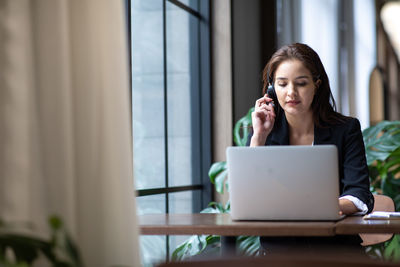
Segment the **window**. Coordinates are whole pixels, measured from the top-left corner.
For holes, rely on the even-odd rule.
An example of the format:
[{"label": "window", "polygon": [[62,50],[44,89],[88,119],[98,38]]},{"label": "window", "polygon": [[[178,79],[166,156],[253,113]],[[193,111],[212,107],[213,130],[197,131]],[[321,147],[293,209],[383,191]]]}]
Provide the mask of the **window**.
[{"label": "window", "polygon": [[[207,174],[211,161],[210,81],[209,22],[209,1],[199,0],[132,0],[128,1],[130,24],[132,85],[132,111],[133,133],[134,175],[138,194],[137,201],[139,214],[160,213],[187,213],[198,212],[210,202],[212,193]],[[168,258],[173,249],[180,243],[182,238],[165,236],[155,237],[148,236],[141,239],[142,251],[145,262]]]}]

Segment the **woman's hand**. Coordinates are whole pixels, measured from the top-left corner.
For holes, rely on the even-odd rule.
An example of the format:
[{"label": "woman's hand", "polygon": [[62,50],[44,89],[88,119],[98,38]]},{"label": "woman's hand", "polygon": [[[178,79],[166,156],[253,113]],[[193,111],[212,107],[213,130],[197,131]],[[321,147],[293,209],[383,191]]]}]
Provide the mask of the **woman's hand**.
[{"label": "woman's hand", "polygon": [[252,113],[253,137],[252,135],[250,146],[259,146],[264,145],[267,137],[271,131],[273,127],[275,120],[276,115],[273,106],[273,100],[266,95],[263,97],[257,100],[255,105],[255,109]]},{"label": "woman's hand", "polygon": [[339,199],[339,207],[340,211],[339,214],[342,215],[342,214],[346,215],[350,215],[355,213],[359,211],[358,210],[356,206],[354,205],[352,201],[342,198],[344,199]]}]

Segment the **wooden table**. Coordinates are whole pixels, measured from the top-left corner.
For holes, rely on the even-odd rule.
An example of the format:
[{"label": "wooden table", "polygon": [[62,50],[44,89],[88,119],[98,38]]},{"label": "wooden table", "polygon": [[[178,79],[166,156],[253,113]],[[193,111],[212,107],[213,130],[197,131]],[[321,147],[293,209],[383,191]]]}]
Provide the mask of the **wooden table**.
[{"label": "wooden table", "polygon": [[335,234],[350,235],[354,234],[367,233],[383,233],[400,234],[400,220],[364,220],[362,216],[350,216],[340,221],[335,224]]},{"label": "wooden table", "polygon": [[333,236],[338,234],[351,235],[362,233],[400,233],[400,220],[365,220],[360,216],[351,216],[337,222],[313,221],[232,221],[229,214],[199,214],[161,214],[143,215],[139,216],[139,221],[140,231],[142,235],[198,235],[205,234],[209,235],[234,236],[244,235],[253,236]]},{"label": "wooden table", "polygon": [[244,235],[245,236],[323,236],[346,235],[354,235],[364,233],[400,233],[400,220],[364,220],[362,216],[351,216],[337,222],[315,221],[232,221],[229,214],[218,214],[199,213],[195,214],[161,214],[143,215],[139,216],[140,233],[143,235],[221,235],[221,255],[228,255],[234,253],[235,249],[236,236]]}]

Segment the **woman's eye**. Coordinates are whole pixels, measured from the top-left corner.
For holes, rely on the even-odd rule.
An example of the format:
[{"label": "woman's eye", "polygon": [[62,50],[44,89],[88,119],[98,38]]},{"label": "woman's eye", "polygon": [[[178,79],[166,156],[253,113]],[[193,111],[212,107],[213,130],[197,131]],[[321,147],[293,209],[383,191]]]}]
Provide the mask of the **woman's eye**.
[{"label": "woman's eye", "polygon": [[278,86],[283,87],[287,86],[286,85],[286,83],[278,83]]},{"label": "woman's eye", "polygon": [[299,86],[304,86],[308,84],[305,82],[301,82],[296,84]]}]

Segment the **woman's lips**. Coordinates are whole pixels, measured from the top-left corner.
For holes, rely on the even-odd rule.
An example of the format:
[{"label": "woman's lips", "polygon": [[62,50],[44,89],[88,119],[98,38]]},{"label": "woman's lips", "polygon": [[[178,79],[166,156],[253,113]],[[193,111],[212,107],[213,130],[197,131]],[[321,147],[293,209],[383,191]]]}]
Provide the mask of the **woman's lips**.
[{"label": "woman's lips", "polygon": [[286,102],[286,103],[290,105],[296,105],[300,103],[300,101],[291,100]]}]

